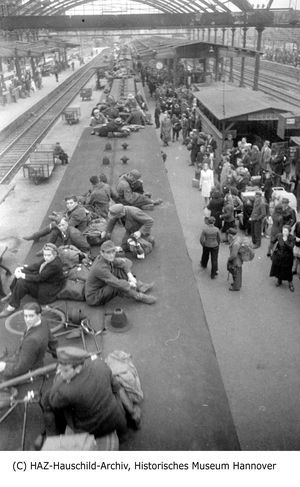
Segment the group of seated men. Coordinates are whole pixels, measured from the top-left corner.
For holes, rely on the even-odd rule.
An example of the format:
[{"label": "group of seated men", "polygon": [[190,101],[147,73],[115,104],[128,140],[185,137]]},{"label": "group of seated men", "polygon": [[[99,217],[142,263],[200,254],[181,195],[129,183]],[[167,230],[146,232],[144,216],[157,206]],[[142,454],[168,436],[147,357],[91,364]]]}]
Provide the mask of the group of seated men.
[{"label": "group of seated men", "polygon": [[[104,304],[118,294],[152,305],[157,300],[152,296],[145,294],[153,285],[146,285],[135,279],[131,272],[131,261],[123,255],[131,250],[128,240],[132,238],[137,241],[141,238],[152,247],[154,242],[151,232],[154,221],[144,210],[151,210],[163,201],[159,199],[153,200],[149,193],[144,193],[143,184],[139,170],[134,170],[120,176],[114,189],[110,187],[104,174],[90,177],[91,189],[82,197],[70,196],[65,198],[66,212],[54,212],[50,215],[51,223],[39,231],[24,237],[24,239],[37,241],[43,237],[47,237],[47,244],[36,254],[44,259],[36,266],[23,266],[16,269],[14,279],[11,285],[11,293],[3,299],[8,301],[8,306],[0,313],[0,317],[6,317],[13,313],[18,308],[23,297],[28,293],[36,299],[43,294],[43,301],[39,304],[47,304],[47,297],[53,301],[62,288],[63,276],[60,250],[70,245],[78,251],[80,261],[89,256],[94,261],[88,275],[85,287],[85,296],[87,303],[93,306]],[[89,230],[97,221],[101,222],[101,230],[97,244],[101,245],[99,254],[95,260],[89,251],[95,242],[89,237]],[[117,247],[111,240],[112,233],[118,221],[124,227],[125,231],[122,239],[121,246]],[[47,293],[40,291],[48,284]],[[52,281],[56,283],[55,290]]]}]

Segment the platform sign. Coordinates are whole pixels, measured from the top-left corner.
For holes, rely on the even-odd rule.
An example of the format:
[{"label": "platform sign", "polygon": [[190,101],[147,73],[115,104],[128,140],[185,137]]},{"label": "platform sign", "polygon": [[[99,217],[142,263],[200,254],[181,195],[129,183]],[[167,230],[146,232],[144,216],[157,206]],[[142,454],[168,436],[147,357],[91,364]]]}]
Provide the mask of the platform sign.
[{"label": "platform sign", "polygon": [[293,131],[292,135],[298,135],[296,132],[299,131],[299,135],[300,135],[300,115],[295,115],[291,113],[287,113],[283,114],[280,114],[278,119],[277,134],[281,139],[283,139],[287,136],[291,135],[292,134],[287,132],[292,131]]}]

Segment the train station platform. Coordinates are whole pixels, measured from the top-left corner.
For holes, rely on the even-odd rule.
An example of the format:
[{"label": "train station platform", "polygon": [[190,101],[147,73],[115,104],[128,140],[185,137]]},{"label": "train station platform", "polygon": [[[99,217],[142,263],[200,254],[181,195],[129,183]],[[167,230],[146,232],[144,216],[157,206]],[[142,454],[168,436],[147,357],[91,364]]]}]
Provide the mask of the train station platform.
[{"label": "train station platform", "polygon": [[[154,195],[162,197],[164,203],[151,214],[155,221],[153,233],[157,243],[145,262],[134,262],[134,271],[143,281],[156,281],[154,292],[158,298],[157,303],[151,307],[126,300],[116,299],[104,308],[91,309],[83,303],[71,303],[85,309],[94,327],[99,330],[103,324],[103,312],[119,306],[124,308],[133,327],[124,334],[107,332],[103,338],[103,356],[114,350],[123,350],[131,354],[140,376],[145,398],[143,405],[143,425],[140,431],[132,433],[120,448],[127,450],[233,450],[239,447],[228,404],[202,306],[195,284],[190,261],[188,257],[174,202],[160,153],[159,145],[153,127],[147,127],[138,133],[131,134],[128,140],[129,146],[127,150],[129,161],[125,169],[137,168],[142,171],[145,187]],[[62,209],[62,201],[66,193],[83,193],[88,189],[88,176],[104,170],[100,162],[107,140],[89,135],[91,130],[85,128],[48,211]],[[123,153],[122,139],[113,139],[112,164],[106,170],[110,181],[115,181],[118,175],[125,171],[120,159]],[[33,261],[38,245],[34,245],[28,259]],[[2,340],[7,332],[1,328]],[[6,438],[4,430],[0,438]],[[45,218],[44,224],[49,221]]]},{"label": "train station platform", "polygon": [[[223,244],[220,249],[218,279],[211,280],[207,271],[199,270],[201,250],[199,238],[203,222],[203,204],[201,193],[192,187],[193,168],[188,167],[189,153],[179,141],[162,150],[168,155],[165,165],[161,162],[159,131],[151,126],[128,138],[129,147],[126,153],[129,158],[126,170],[135,167],[142,171],[145,187],[156,197],[162,197],[165,202],[151,213],[155,221],[153,232],[158,243],[145,262],[136,262],[134,267],[139,277],[146,281],[155,280],[157,284],[152,293],[158,296],[157,305],[148,306],[115,299],[104,310],[124,307],[133,327],[125,334],[105,333],[103,341],[104,355],[117,348],[131,353],[140,375],[145,396],[141,431],[131,433],[121,447],[125,450],[236,450],[299,450],[299,434],[297,426],[300,420],[299,377],[299,304],[300,280],[294,278],[295,293],[290,293],[287,287],[276,288],[272,279],[268,278],[271,262],[266,256],[268,241],[263,239],[262,247],[256,251],[255,260],[243,267],[243,286],[240,293],[229,293],[226,268],[229,247]],[[17,214],[19,235],[31,232],[49,221],[45,216],[53,209],[62,209],[65,191],[83,192],[87,189],[89,176],[105,170],[111,182],[125,169],[120,160],[123,153],[120,147],[121,140],[113,140],[112,162],[109,167],[101,164],[106,139],[91,136],[88,128],[75,133],[72,126],[64,128],[60,121],[48,135],[52,141],[61,133],[61,140],[76,147],[70,165],[62,169],[50,190],[51,181],[45,186],[23,185],[23,208],[15,193],[0,211],[1,219],[10,205],[10,222]],[[0,449],[15,449],[19,447],[20,431],[14,427],[22,422],[22,406],[6,424],[1,437]],[[87,308],[94,328],[103,326],[103,308]],[[0,328],[1,345],[16,346],[18,339],[5,330],[2,324]],[[41,420],[37,410],[33,420],[31,415],[28,430],[32,439],[38,432]],[[36,245],[31,249],[28,259],[35,260]],[[30,243],[26,242],[22,251],[28,253]],[[23,262],[23,258],[17,253],[15,262]],[[94,350],[94,343],[90,339],[87,346]],[[152,102],[148,100],[152,113],[154,109]],[[85,303],[77,303],[78,306],[86,308]],[[5,227],[11,223],[4,219]]]},{"label": "train station platform", "polygon": [[[30,97],[23,98],[19,98],[16,103],[10,103],[0,107],[0,132],[2,130],[41,100],[59,86],[59,85],[73,74],[71,67],[70,68],[59,73],[59,80],[57,83],[54,75],[47,76],[42,78],[43,85],[41,89],[31,93]],[[75,72],[80,66],[78,59],[74,60],[75,68]]]}]

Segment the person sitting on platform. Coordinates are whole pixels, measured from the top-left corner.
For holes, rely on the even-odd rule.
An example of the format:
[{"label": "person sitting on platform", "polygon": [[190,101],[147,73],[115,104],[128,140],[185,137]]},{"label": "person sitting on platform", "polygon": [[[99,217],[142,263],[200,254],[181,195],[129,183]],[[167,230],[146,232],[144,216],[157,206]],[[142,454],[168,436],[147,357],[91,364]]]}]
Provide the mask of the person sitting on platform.
[{"label": "person sitting on platform", "polygon": [[85,287],[85,296],[87,304],[91,306],[104,305],[112,299],[117,296],[129,298],[148,304],[154,304],[156,301],[156,297],[144,294],[153,287],[154,283],[148,284],[137,281],[131,272],[132,263],[129,259],[116,257],[117,248],[111,240],[107,240],[100,246],[100,254],[93,263],[88,276]]},{"label": "person sitting on platform", "polygon": [[5,360],[0,362],[0,371],[4,379],[9,379],[21,375],[38,368],[43,367],[45,354],[48,350],[55,359],[56,357],[57,340],[52,334],[46,319],[41,314],[41,306],[35,302],[29,302],[23,306],[24,314],[24,320],[26,325],[26,329],[18,348],[13,355],[8,355]]},{"label": "person sitting on platform", "polygon": [[126,230],[122,240],[121,246],[124,251],[130,250],[127,241],[132,234],[137,240],[141,237],[153,244],[155,239],[150,234],[154,222],[153,219],[140,209],[132,206],[125,206],[121,204],[116,204],[111,206],[109,213],[109,218],[106,231],[101,234],[102,238],[110,238],[113,230],[118,220],[120,220]]},{"label": "person sitting on platform", "polygon": [[58,249],[54,244],[49,243],[43,246],[43,260],[31,265],[25,265],[21,267],[17,267],[14,273],[14,278],[10,286],[11,292],[5,299],[10,304],[0,314],[0,318],[7,317],[13,313],[20,307],[21,301],[24,296],[29,295],[37,299],[40,304],[47,304],[55,301],[57,295],[64,285],[65,278],[63,272],[63,267],[62,262],[58,256]]},{"label": "person sitting on platform", "polygon": [[[71,226],[66,218],[63,218],[58,224],[51,232],[50,235],[49,242],[55,244],[57,247],[69,245],[73,245],[86,254],[90,249],[89,244],[85,236],[76,228]],[[42,253],[38,252],[37,255],[42,255]]]},{"label": "person sitting on platform", "polygon": [[75,347],[59,347],[57,351],[58,365],[58,371],[50,390],[46,392],[42,399],[46,432],[46,436],[64,434],[67,426],[75,433],[87,432],[97,438],[107,435],[116,430],[118,435],[124,434],[127,428],[126,415],[120,395],[120,384],[113,376],[111,370],[101,358],[90,360],[90,355],[85,350]]},{"label": "person sitting on platform", "polygon": [[76,196],[69,196],[65,198],[67,210],[64,214],[53,211],[49,218],[55,221],[51,223],[45,228],[28,236],[22,238],[26,240],[31,240],[38,241],[42,237],[50,233],[57,228],[57,225],[63,217],[66,218],[70,226],[77,228],[82,233],[86,228],[88,224],[88,213],[86,209],[82,206],[78,204],[78,200]]},{"label": "person sitting on platform", "polygon": [[147,210],[153,209],[155,205],[158,205],[162,203],[162,199],[153,200],[143,192],[141,195],[140,191],[134,191],[133,187],[136,183],[141,177],[141,173],[137,170],[134,169],[128,173],[121,175],[116,185],[116,189],[118,197],[118,201],[124,205],[128,205]]},{"label": "person sitting on platform", "polygon": [[58,141],[55,145],[53,152],[54,157],[60,160],[62,165],[64,165],[68,164],[68,157],[67,153],[63,150],[59,142]]},{"label": "person sitting on platform", "polygon": [[129,124],[144,126],[146,125],[146,117],[143,111],[139,109],[134,109],[134,111],[133,109],[127,118],[126,117],[125,124],[127,125],[131,125]]},{"label": "person sitting on platform", "polygon": [[105,179],[105,181],[100,180],[98,176],[90,176],[91,190],[85,195],[84,202],[84,206],[90,211],[95,212],[98,216],[106,219],[108,215],[109,207],[109,203],[112,196],[112,191],[110,187],[107,183],[107,179],[105,175],[101,175],[101,179]]}]

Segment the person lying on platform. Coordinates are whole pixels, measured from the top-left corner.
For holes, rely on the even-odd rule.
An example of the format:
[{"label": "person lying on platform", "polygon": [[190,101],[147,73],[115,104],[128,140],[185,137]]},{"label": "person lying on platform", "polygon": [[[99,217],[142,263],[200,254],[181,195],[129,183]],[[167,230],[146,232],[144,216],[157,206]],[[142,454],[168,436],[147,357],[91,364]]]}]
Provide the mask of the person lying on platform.
[{"label": "person lying on platform", "polygon": [[57,348],[58,372],[50,390],[46,392],[42,399],[42,405],[44,413],[46,435],[51,436],[64,433],[67,426],[75,433],[87,432],[97,438],[107,435],[115,431],[120,437],[127,431],[127,415],[138,425],[139,421],[138,412],[124,389],[112,374],[111,370],[101,358],[91,360],[88,352],[80,348],[68,346]]},{"label": "person lying on platform", "polygon": [[156,297],[144,293],[152,289],[154,283],[147,284],[137,280],[133,275],[131,271],[132,263],[129,259],[116,257],[117,248],[111,240],[107,240],[100,246],[100,254],[95,260],[90,270],[88,278],[85,287],[85,297],[88,305],[93,306],[104,305],[116,296],[130,298],[143,303],[152,304],[156,303]]},{"label": "person lying on platform", "polygon": [[110,206],[109,214],[109,218],[106,231],[102,233],[101,237],[110,238],[116,223],[120,220],[122,225],[125,227],[125,233],[122,240],[121,246],[124,251],[128,251],[129,247],[127,241],[132,234],[137,240],[141,237],[150,242],[153,246],[154,242],[154,238],[150,234],[154,222],[152,218],[139,208],[132,206],[125,206],[120,203]]},{"label": "person lying on platform", "polygon": [[67,153],[63,150],[60,144],[60,142],[57,142],[55,145],[53,152],[54,157],[60,160],[62,165],[64,165],[68,164],[68,157]]},{"label": "person lying on platform", "polygon": [[98,127],[95,127],[93,131],[90,133],[93,135],[95,134],[101,137],[106,137],[111,133],[113,136],[118,137],[126,137],[130,134],[130,130],[128,128],[124,127],[124,125],[121,118],[117,116],[117,118],[110,121],[108,123]]},{"label": "person lying on platform", "polygon": [[46,318],[41,315],[41,306],[35,302],[29,302],[23,306],[24,314],[24,320],[26,325],[26,329],[17,350],[12,355],[8,355],[5,361],[0,361],[0,366],[1,378],[8,379],[22,375],[38,368],[43,367],[45,354],[48,350],[55,359],[56,357],[57,340],[52,334]]},{"label": "person lying on platform", "polygon": [[54,212],[48,217],[54,221],[45,228],[28,236],[22,238],[26,240],[31,240],[38,241],[42,237],[49,234],[54,229],[58,226],[57,225],[63,217],[66,218],[70,226],[77,228],[82,233],[86,228],[88,224],[88,212],[83,206],[78,204],[78,200],[76,196],[67,196],[65,200],[67,211],[63,213]]},{"label": "person lying on platform", "polygon": [[104,114],[100,111],[100,109],[97,104],[97,106],[92,111],[91,119],[90,122],[90,126],[93,127],[105,124],[109,121],[108,120]]},{"label": "person lying on platform", "polygon": [[10,286],[11,292],[4,299],[10,304],[0,314],[0,318],[7,317],[16,311],[20,306],[22,298],[27,294],[37,299],[40,304],[47,304],[55,301],[57,295],[64,285],[65,278],[63,272],[63,267],[62,262],[58,256],[58,249],[53,243],[44,244],[43,251],[43,259],[40,261],[31,265],[25,265],[21,267],[17,267],[14,273],[14,278]]},{"label": "person lying on platform", "polygon": [[[147,210],[153,209],[155,205],[158,205],[162,203],[161,199],[154,200],[146,194],[140,192],[141,186],[137,184],[137,181],[140,181],[141,174],[138,170],[134,169],[128,173],[121,175],[116,185],[116,189],[118,197],[118,201],[124,205],[128,205]],[[134,186],[138,186],[138,191],[134,191]]]},{"label": "person lying on platform", "polygon": [[[69,245],[73,245],[86,254],[90,250],[90,246],[85,236],[76,228],[69,225],[68,220],[64,218],[62,218],[58,225],[52,229],[49,239],[49,243],[54,243],[57,247]],[[36,255],[42,255],[43,251],[39,251]]]}]

